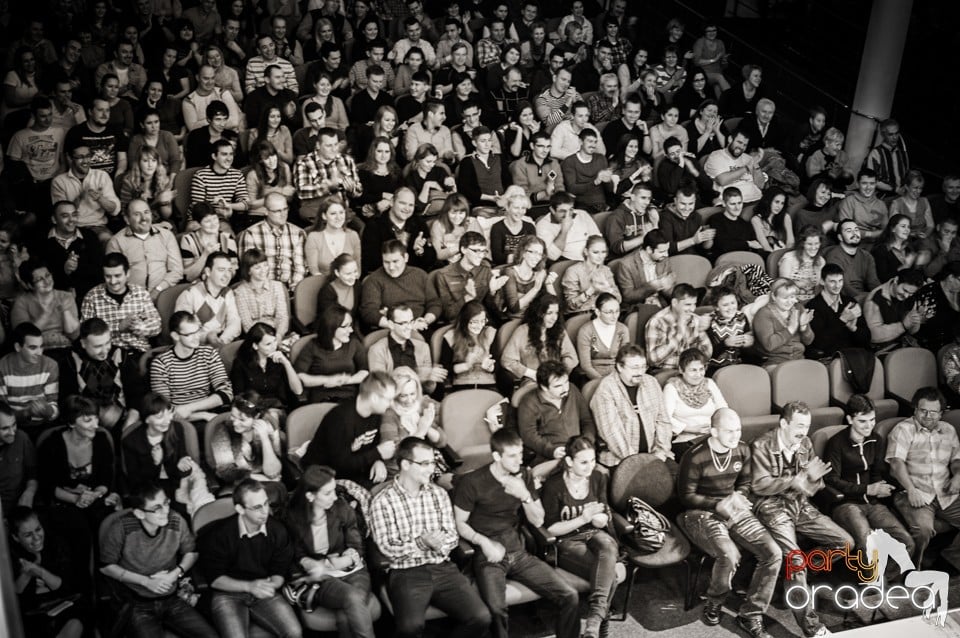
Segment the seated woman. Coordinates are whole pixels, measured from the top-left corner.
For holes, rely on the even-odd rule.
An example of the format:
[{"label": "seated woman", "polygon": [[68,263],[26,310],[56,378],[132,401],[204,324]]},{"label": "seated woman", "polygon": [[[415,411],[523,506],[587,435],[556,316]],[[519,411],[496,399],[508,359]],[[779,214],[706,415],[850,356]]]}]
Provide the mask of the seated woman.
[{"label": "seated woman", "polygon": [[[441,427],[439,403],[430,397],[424,395],[421,382],[416,372],[407,366],[399,366],[390,373],[397,387],[393,402],[383,415],[380,427],[380,442],[392,441],[397,444],[409,435],[429,441],[438,451],[446,446],[446,436]],[[385,461],[389,479],[399,473],[399,460],[395,455],[392,459]],[[440,467],[439,471],[444,472],[446,468]]]},{"label": "seated woman", "polygon": [[824,133],[822,146],[808,155],[804,163],[804,167],[806,179],[823,179],[827,181],[833,190],[842,192],[854,182],[854,173],[849,166],[849,157],[842,147],[846,136],[838,129],[830,126]]},{"label": "seated woman", "polygon": [[182,478],[189,476],[196,470],[201,478],[203,474],[196,461],[188,455],[183,427],[193,427],[174,420],[173,407],[168,398],[160,394],[148,393],[143,400],[140,413],[141,423],[121,440],[122,463],[128,490],[151,483],[159,485],[170,500],[174,501]]},{"label": "seated woman", "polygon": [[252,390],[234,395],[229,418],[214,425],[211,432],[207,432],[212,457],[208,461],[217,478],[229,489],[245,478],[252,478],[263,482],[272,503],[285,503],[285,490],[280,482],[282,470],[281,459],[283,454],[280,430],[264,419],[259,394]]},{"label": "seated woman", "polygon": [[786,193],[780,188],[774,186],[766,189],[754,209],[754,213],[750,220],[757,240],[761,246],[762,250],[769,253],[782,248],[791,248],[794,244],[794,237],[792,221],[790,216],[786,211],[787,200]]},{"label": "seated woman", "polygon": [[707,331],[713,347],[713,354],[709,364],[712,371],[724,366],[742,363],[742,349],[753,347],[754,339],[747,317],[740,307],[740,300],[734,289],[727,287],[722,287],[713,294],[714,311],[711,315],[711,321]]},{"label": "seated woman", "polygon": [[[25,636],[40,638],[80,638],[84,631],[84,620],[90,620],[82,602],[85,583],[78,582],[78,576],[87,572],[86,558],[71,553],[54,533],[49,533],[33,509],[23,506],[17,506],[7,513],[11,541],[10,556],[13,568],[12,576]],[[72,601],[71,605],[53,616],[45,611],[65,601]]]},{"label": "seated woman", "polygon": [[241,259],[240,270],[241,281],[234,289],[238,311],[240,316],[243,331],[247,332],[257,323],[265,323],[273,327],[281,342],[286,337],[290,322],[289,294],[283,284],[270,278],[271,272],[266,254],[257,248],[253,248],[244,252]]},{"label": "seated woman", "polygon": [[396,155],[396,149],[390,139],[385,137],[375,137],[369,147],[366,160],[357,167],[360,180],[363,186],[363,191],[360,196],[352,201],[352,205],[357,208],[364,218],[376,217],[390,209],[393,194],[401,184],[401,169],[397,162]]},{"label": "seated woman", "polygon": [[359,383],[368,375],[367,353],[362,344],[354,335],[353,318],[346,308],[339,305],[331,305],[322,308],[316,322],[316,338],[305,347],[294,362],[295,368],[303,385],[308,391],[308,403],[336,402],[346,399],[352,399],[356,394]]},{"label": "seated woman", "polygon": [[461,193],[450,193],[445,199],[437,217],[430,228],[431,243],[436,251],[438,260],[453,263],[460,260],[459,241],[465,232],[470,231],[483,232],[475,217],[469,217],[470,207],[469,201]]},{"label": "seated woman", "polygon": [[819,228],[824,237],[835,230],[839,219],[838,204],[840,200],[835,198],[829,182],[821,178],[813,181],[805,193],[807,203],[793,215],[793,222],[795,234],[799,234],[800,230],[807,225],[813,225]]},{"label": "seated woman", "polygon": [[344,253],[332,260],[330,267],[330,276],[318,294],[318,303],[317,308],[326,308],[336,304],[344,307],[351,315],[355,315],[358,311],[360,295],[359,257]]},{"label": "seated woman", "polygon": [[375,635],[373,627],[373,609],[376,604],[371,593],[370,575],[364,564],[365,549],[355,510],[336,493],[335,471],[326,466],[314,465],[307,467],[293,495],[285,518],[292,537],[295,564],[293,578],[285,587],[285,592],[306,585],[316,588],[313,598],[314,606],[336,611],[338,629],[342,635],[371,638]]},{"label": "seated woman", "polygon": [[283,122],[283,115],[280,107],[276,105],[271,105],[262,111],[260,119],[256,127],[249,130],[249,137],[248,148],[257,148],[260,142],[270,142],[281,162],[288,167],[294,162],[294,158],[292,142],[292,134],[290,130]]},{"label": "seated woman", "polygon": [[596,469],[596,452],[593,442],[585,436],[574,436],[564,446],[563,471],[554,474],[547,479],[540,492],[544,511],[544,525],[550,534],[558,537],[558,566],[590,581],[589,608],[584,635],[595,636],[604,634],[601,626],[607,624],[611,601],[617,586],[617,567],[619,548],[612,525],[610,508],[607,501],[607,474]]},{"label": "seated woman", "polygon": [[167,170],[160,161],[160,156],[156,148],[145,146],[140,151],[139,158],[122,177],[119,194],[122,211],[126,211],[127,205],[134,199],[141,199],[147,202],[150,207],[154,224],[160,223],[169,230],[173,230],[172,224],[174,192],[172,181],[168,175]]},{"label": "seated woman", "polygon": [[676,458],[680,459],[685,451],[691,447],[697,438],[709,434],[712,414],[718,409],[727,407],[727,403],[715,382],[705,376],[709,359],[702,351],[696,348],[691,348],[682,352],[679,357],[679,365],[680,375],[670,378],[664,386],[663,395],[665,409],[671,424],[673,433],[672,449]]},{"label": "seated woman", "polygon": [[593,235],[587,238],[583,252],[583,260],[572,265],[565,271],[562,281],[563,296],[565,303],[565,314],[569,315],[592,311],[599,294],[604,293],[612,294],[619,302],[622,297],[610,268],[604,263],[608,254],[606,240],[600,235]]},{"label": "seated woman", "polygon": [[199,280],[209,255],[215,252],[225,252],[236,260],[238,249],[236,239],[232,232],[221,231],[220,218],[215,208],[206,202],[198,202],[191,207],[191,218],[199,225],[197,229],[183,234],[180,238],[180,245],[183,262],[185,281],[190,282]]},{"label": "seated woman", "polygon": [[538,296],[528,307],[524,315],[524,320],[512,334],[501,356],[501,365],[508,374],[512,383],[516,385],[525,383],[536,382],[536,371],[542,361],[549,360],[561,361],[569,374],[579,363],[576,352],[560,318],[560,306],[558,298],[550,293]]},{"label": "seated woman", "polygon": [[536,229],[533,223],[525,219],[527,212],[532,206],[529,196],[521,187],[512,184],[502,196],[502,203],[505,210],[505,216],[491,227],[490,234],[490,245],[492,262],[494,266],[499,266],[517,263],[516,259],[519,255],[517,249],[525,236],[536,236]]},{"label": "seated woman", "polygon": [[128,166],[138,165],[142,150],[150,146],[158,153],[159,163],[165,170],[171,181],[181,168],[183,162],[177,140],[174,134],[161,128],[161,118],[158,110],[148,106],[138,110],[137,114],[142,132],[132,136],[127,152]]},{"label": "seated woman", "polygon": [[54,279],[46,263],[40,258],[33,257],[19,265],[18,274],[27,291],[19,293],[14,301],[10,316],[11,325],[15,326],[25,322],[31,322],[42,331],[44,353],[60,363],[69,359],[72,341],[79,335],[80,322],[75,295],[70,292],[54,289]]},{"label": "seated woman", "polygon": [[229,373],[234,393],[242,393],[252,390],[259,394],[262,408],[266,414],[265,418],[278,428],[282,425],[284,415],[287,409],[295,405],[304,388],[299,376],[288,358],[278,348],[278,332],[271,325],[258,321],[248,330],[232,367]]},{"label": "seated woman", "polygon": [[918,253],[918,247],[911,237],[911,220],[907,215],[897,214],[891,216],[886,227],[877,240],[871,251],[875,261],[877,276],[881,282],[885,282],[895,276],[899,270],[912,268],[916,261]]},{"label": "seated woman", "polygon": [[600,379],[614,370],[616,354],[622,346],[630,342],[628,327],[619,321],[620,305],[618,297],[608,292],[598,294],[595,302],[594,319],[584,324],[577,333],[576,344],[581,369],[588,379]]},{"label": "seated woman", "polygon": [[337,256],[348,253],[359,260],[361,256],[361,247],[360,236],[353,229],[346,227],[347,211],[343,204],[343,199],[338,195],[328,195],[319,202],[318,215],[306,238],[304,248],[307,266],[311,275],[330,275],[330,265]]},{"label": "seated woman", "polygon": [[40,494],[46,501],[65,509],[60,510],[69,519],[82,519],[90,531],[96,530],[100,523],[120,502],[119,494],[115,490],[115,457],[108,433],[99,428],[99,407],[93,400],[79,396],[67,397],[63,407],[63,421],[68,425],[63,431],[52,434],[38,449],[38,458],[43,459],[44,471],[39,473]]},{"label": "seated woman", "polygon": [[821,253],[823,235],[819,226],[807,225],[799,230],[794,249],[781,255],[778,265],[779,276],[794,282],[798,289],[798,300],[802,303],[809,301],[818,293],[820,285],[820,272],[826,262]]},{"label": "seated woman", "polygon": [[253,143],[250,156],[252,168],[246,174],[246,183],[249,207],[247,212],[247,216],[264,217],[267,211],[265,203],[266,196],[275,192],[280,194],[290,203],[296,193],[291,176],[290,164],[281,158],[278,150],[270,140],[264,139]]},{"label": "seated woman", "polygon": [[922,195],[925,179],[921,171],[915,170],[909,170],[904,180],[904,185],[901,189],[901,195],[891,202],[889,210],[891,217],[897,214],[902,214],[910,218],[911,236],[920,239],[931,236],[934,230],[934,221],[931,207],[927,198]]},{"label": "seated woman", "polygon": [[521,317],[534,300],[544,291],[551,295],[556,295],[555,285],[557,274],[546,270],[545,247],[543,240],[532,234],[522,238],[512,255],[513,264],[502,271],[508,278],[503,288],[507,309],[512,317]]},{"label": "seated woman", "polygon": [[452,385],[479,388],[484,387],[492,389],[495,384],[494,374],[496,363],[491,354],[491,348],[496,336],[496,330],[489,325],[486,311],[482,303],[472,299],[463,305],[451,330],[445,332],[441,347],[440,363],[447,369]]},{"label": "seated woman", "polygon": [[653,176],[653,168],[642,151],[641,136],[634,132],[623,134],[619,139],[616,151],[611,159],[609,168],[612,174],[610,185],[615,196],[615,201],[620,203],[637,184],[650,182]]},{"label": "seated woman", "polygon": [[445,165],[439,163],[439,152],[433,144],[426,143],[419,146],[410,162],[410,169],[402,181],[403,185],[408,186],[416,194],[415,209],[415,214],[423,214],[429,204],[435,200],[443,200],[448,193],[456,189],[456,184]]},{"label": "seated woman", "polygon": [[763,359],[763,364],[769,367],[786,361],[804,358],[805,347],[813,342],[814,334],[810,326],[814,311],[805,308],[798,302],[798,286],[789,279],[779,278],[771,286],[770,302],[757,312],[753,322],[756,350]]}]

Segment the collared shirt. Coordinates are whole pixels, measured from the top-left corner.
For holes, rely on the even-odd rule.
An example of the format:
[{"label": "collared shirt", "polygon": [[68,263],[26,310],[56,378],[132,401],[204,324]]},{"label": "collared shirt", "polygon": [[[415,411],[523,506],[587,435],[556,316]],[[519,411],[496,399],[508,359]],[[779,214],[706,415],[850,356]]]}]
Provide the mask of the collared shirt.
[{"label": "collared shirt", "polygon": [[243,522],[243,518],[239,516],[237,517],[239,530],[239,535],[241,539],[255,537],[259,535],[267,536],[266,520],[260,527],[252,531],[247,531],[246,527]]},{"label": "collared shirt", "polygon": [[[130,284],[121,304],[108,294],[104,284],[100,284],[88,292],[82,303],[81,312],[81,320],[98,317],[104,320],[110,328],[113,343],[120,348],[130,348],[143,352],[150,349],[148,338],[158,335],[161,328],[161,318],[147,290],[135,284]],[[133,317],[132,327],[123,333],[119,329],[119,324],[125,317]]]},{"label": "collared shirt", "polygon": [[950,464],[954,461],[960,460],[960,440],[954,427],[943,421],[939,421],[933,429],[926,429],[912,417],[897,424],[888,435],[885,460],[898,459],[904,461],[908,475],[916,488],[924,495],[938,500],[941,508],[948,508],[956,499],[958,494],[949,494],[946,490],[951,479]]},{"label": "collared shirt", "polygon": [[61,237],[56,231],[56,229],[51,228],[46,237],[52,238],[65,249],[68,249],[73,242],[79,240],[83,241],[83,237],[79,229],[75,230],[73,235],[66,238]]},{"label": "collared shirt", "polygon": [[[380,550],[390,560],[390,569],[406,569],[428,564],[441,564],[448,560],[447,556],[457,544],[459,539],[454,520],[452,506],[447,492],[433,483],[427,483],[415,493],[405,491],[398,476],[373,498],[370,506],[369,519],[371,533]],[[442,535],[441,553],[429,548],[419,540],[422,535],[438,532]]]},{"label": "collared shirt", "polygon": [[590,111],[590,121],[593,123],[609,122],[617,119],[619,115],[619,109],[614,104],[614,99],[598,91],[588,96],[586,101]]},{"label": "collared shirt", "polygon": [[252,248],[257,248],[265,253],[271,272],[271,278],[288,286],[292,290],[305,276],[305,259],[304,255],[305,233],[303,229],[288,223],[279,229],[265,220],[250,227],[240,236],[239,251],[241,255]]},{"label": "collared shirt", "polygon": [[112,237],[106,247],[106,253],[119,252],[125,255],[130,263],[129,282],[144,287],[148,290],[168,288],[178,283],[183,278],[183,267],[180,249],[175,236],[165,228],[151,227],[147,235],[142,237],[135,233],[128,227]]},{"label": "collared shirt", "polygon": [[712,353],[712,345],[705,331],[700,328],[699,316],[693,314],[680,321],[671,306],[660,311],[651,318],[646,327],[645,338],[647,349],[647,357],[651,367],[677,368],[680,353],[688,348],[696,347],[709,357]]},{"label": "collared shirt", "polygon": [[[367,84],[366,70],[372,63],[369,58],[365,58],[354,63],[351,67],[348,76],[352,86],[361,90],[366,90]],[[384,70],[384,87],[393,87],[396,76],[392,66],[388,61],[384,60],[377,64]]]},{"label": "collared shirt", "polygon": [[320,184],[329,179],[339,183],[339,188],[346,188],[341,176],[348,175],[353,185],[353,189],[343,191],[350,197],[359,197],[362,193],[362,186],[353,157],[341,154],[326,164],[318,152],[314,151],[298,159],[294,169],[294,182],[301,201],[319,198],[335,191]]},{"label": "collared shirt", "polygon": [[[78,214],[78,227],[107,226],[107,213],[101,202],[105,200],[114,203],[112,217],[120,213],[120,201],[115,192],[112,180],[105,171],[91,168],[87,174],[82,180],[76,176],[71,169],[55,177],[51,184],[51,198],[53,203],[63,200],[71,201],[77,206]],[[91,191],[100,191],[100,200],[95,201],[87,194]]]},{"label": "collared shirt", "polygon": [[392,358],[394,369],[398,367],[405,366],[413,370],[417,370],[418,366],[415,353],[415,347],[412,341],[408,339],[402,343],[398,341],[391,335],[387,337],[388,349]]}]

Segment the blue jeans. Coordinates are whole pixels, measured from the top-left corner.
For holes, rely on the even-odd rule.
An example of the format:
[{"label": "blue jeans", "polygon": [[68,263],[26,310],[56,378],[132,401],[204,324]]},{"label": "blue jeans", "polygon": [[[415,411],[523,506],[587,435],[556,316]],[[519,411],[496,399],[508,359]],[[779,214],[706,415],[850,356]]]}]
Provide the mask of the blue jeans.
[{"label": "blue jeans", "polygon": [[578,638],[580,631],[578,604],[579,598],[578,592],[558,575],[557,571],[546,563],[523,550],[507,552],[502,560],[496,563],[488,561],[482,551],[478,550],[474,560],[474,570],[479,590],[493,617],[492,632],[494,638],[508,638],[508,609],[505,599],[507,577],[522,583],[557,607],[556,638]]},{"label": "blue jeans", "polygon": [[391,570],[388,574],[387,590],[393,606],[398,638],[417,638],[422,635],[425,624],[425,613],[428,606],[433,605],[461,624],[451,635],[466,638],[478,638],[486,633],[490,624],[490,614],[476,589],[450,560],[439,564],[427,564],[412,568]]},{"label": "blue jeans", "polygon": [[833,508],[832,517],[836,522],[853,536],[857,548],[865,550],[867,537],[872,529],[882,529],[886,531],[897,540],[904,544],[909,554],[913,557],[916,547],[915,543],[910,533],[891,510],[883,504],[877,503],[843,503]]},{"label": "blue jeans", "polygon": [[344,578],[328,578],[320,582],[314,599],[320,606],[336,611],[338,629],[342,635],[352,636],[356,638],[374,638],[370,576],[365,568]]},{"label": "blue jeans", "polygon": [[722,602],[730,592],[732,579],[739,565],[741,557],[741,547],[757,558],[757,565],[750,583],[745,602],[739,610],[739,615],[745,617],[761,615],[767,608],[773,596],[782,560],[781,549],[763,524],[753,515],[745,516],[729,526],[714,513],[702,510],[687,510],[680,515],[683,530],[697,546],[715,559],[707,595],[711,601]]},{"label": "blue jeans", "polygon": [[[766,497],[755,506],[755,515],[765,525],[785,556],[789,551],[799,549],[797,535],[802,535],[818,543],[826,550],[837,549],[854,546],[853,538],[830,518],[822,513],[805,497],[792,495]],[[802,632],[809,637],[815,634],[822,625],[818,615],[813,607],[815,597],[811,596],[809,606],[792,611]],[[790,586],[807,587],[806,572],[803,570],[795,573]],[[801,563],[802,558],[798,556],[793,559],[798,567]]]},{"label": "blue jeans", "polygon": [[218,634],[202,615],[175,594],[166,598],[149,601],[136,601],[131,603],[131,612],[126,631],[131,638],[163,638],[167,629],[176,634],[181,638],[217,638]]},{"label": "blue jeans", "polygon": [[559,539],[558,544],[558,566],[591,582],[591,592],[589,596],[590,615],[605,619],[609,611],[609,606],[617,585],[616,580],[616,566],[619,554],[619,547],[616,540],[603,530],[595,529],[588,535]]},{"label": "blue jeans", "polygon": [[[897,492],[894,496],[894,505],[903,517],[915,544],[914,553],[914,561],[918,569],[922,568],[923,555],[930,541],[936,533],[934,526],[935,519],[941,519],[956,528],[960,528],[960,498],[955,499],[947,508],[942,508],[936,498],[930,504],[917,508],[911,506],[905,492]],[[940,556],[955,566],[960,565],[960,535],[949,547],[941,551]]]},{"label": "blue jeans", "polygon": [[217,591],[212,597],[211,610],[214,623],[221,636],[240,637],[248,638],[251,619],[258,625],[271,632],[278,638],[301,638],[302,632],[300,623],[293,609],[280,594],[264,599],[259,599],[248,593]]}]

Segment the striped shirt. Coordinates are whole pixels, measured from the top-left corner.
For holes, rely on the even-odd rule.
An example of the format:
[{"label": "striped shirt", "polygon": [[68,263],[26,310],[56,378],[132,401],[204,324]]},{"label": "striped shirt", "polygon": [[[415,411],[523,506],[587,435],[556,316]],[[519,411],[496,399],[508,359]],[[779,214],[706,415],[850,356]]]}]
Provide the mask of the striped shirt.
[{"label": "striped shirt", "polygon": [[[380,550],[390,560],[390,569],[406,569],[428,564],[440,564],[446,562],[448,554],[457,545],[459,537],[456,529],[450,498],[443,489],[432,483],[428,483],[420,488],[416,494],[410,494],[401,486],[398,476],[374,497],[370,506],[369,517],[370,530]],[[429,548],[419,540],[422,535],[438,532],[443,536],[442,551],[438,552]]]},{"label": "striped shirt", "polygon": [[581,98],[575,89],[571,86],[561,97],[556,97],[552,91],[552,86],[549,86],[536,97],[534,102],[536,115],[540,119],[546,124],[547,132],[552,133],[553,128],[565,118],[568,112],[569,105]]},{"label": "striped shirt", "polygon": [[278,229],[265,220],[250,227],[239,237],[239,255],[253,248],[257,248],[265,253],[271,272],[271,278],[288,286],[292,290],[305,276],[305,258],[304,254],[305,236],[303,229],[289,223]]},{"label": "striped shirt", "polygon": [[233,398],[232,386],[219,353],[210,346],[201,345],[186,358],[179,357],[173,348],[157,356],[152,362],[150,368],[150,379],[151,391],[168,397],[174,406],[181,406],[201,400],[215,394],[220,396],[224,404],[229,404]]},{"label": "striped shirt", "polygon": [[[257,88],[265,84],[264,72],[267,67],[273,65],[279,66],[284,74],[284,87],[299,94],[299,87],[294,68],[290,62],[282,58],[278,57],[270,62],[265,61],[262,56],[258,55],[250,58],[246,65],[244,87],[244,92],[248,94]],[[256,123],[249,123],[247,124],[253,125]]]},{"label": "striped shirt", "polygon": [[741,441],[736,448],[724,454],[716,454],[710,447],[707,438],[695,445],[683,455],[678,474],[678,496],[686,507],[710,511],[714,511],[718,502],[735,491],[739,491],[745,496],[749,496],[751,480],[751,453],[748,445]]},{"label": "striped shirt", "polygon": [[[59,413],[57,402],[59,390],[59,373],[57,363],[48,357],[42,355],[37,364],[27,364],[19,354],[15,352],[6,355],[0,361],[0,398],[8,403],[18,415],[27,409],[30,402],[36,400],[44,400],[53,407],[54,413],[49,420],[54,421]],[[37,423],[40,419],[32,417]]]},{"label": "striped shirt", "polygon": [[[134,284],[128,284],[128,289],[121,302],[117,302],[115,298],[107,293],[103,283],[93,288],[84,298],[81,308],[81,321],[97,316],[105,321],[110,328],[113,343],[120,348],[129,348],[144,352],[150,349],[148,338],[160,334],[161,319],[155,305],[146,289]],[[133,325],[128,331],[120,332],[119,325],[125,317],[133,317]]]},{"label": "striped shirt", "polygon": [[242,172],[236,169],[229,169],[224,173],[217,173],[212,167],[208,166],[197,170],[192,179],[191,186],[191,205],[201,202],[212,203],[221,198],[230,203],[248,202],[248,197],[245,179]]}]

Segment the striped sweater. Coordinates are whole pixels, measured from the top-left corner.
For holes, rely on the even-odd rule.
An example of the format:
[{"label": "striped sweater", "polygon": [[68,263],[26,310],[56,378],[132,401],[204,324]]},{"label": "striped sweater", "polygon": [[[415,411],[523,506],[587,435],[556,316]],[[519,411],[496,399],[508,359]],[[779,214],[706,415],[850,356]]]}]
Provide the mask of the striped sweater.
[{"label": "striped sweater", "polygon": [[[55,420],[59,412],[57,401],[59,389],[59,373],[57,363],[52,359],[43,355],[36,364],[26,363],[19,353],[14,352],[6,355],[0,361],[0,398],[8,403],[14,410],[21,425],[30,425],[23,413],[30,402],[37,399],[44,400],[54,407],[54,413],[49,421]],[[32,417],[34,424],[39,423],[40,419]]]},{"label": "striped sweater", "polygon": [[204,399],[213,394],[219,395],[225,405],[231,403],[233,396],[232,386],[219,353],[211,347],[201,345],[187,358],[180,358],[173,348],[157,356],[151,364],[150,371],[151,391],[168,397],[174,406],[181,406]]}]

